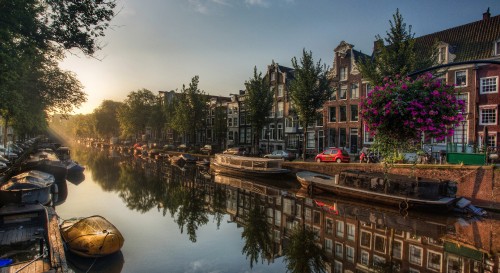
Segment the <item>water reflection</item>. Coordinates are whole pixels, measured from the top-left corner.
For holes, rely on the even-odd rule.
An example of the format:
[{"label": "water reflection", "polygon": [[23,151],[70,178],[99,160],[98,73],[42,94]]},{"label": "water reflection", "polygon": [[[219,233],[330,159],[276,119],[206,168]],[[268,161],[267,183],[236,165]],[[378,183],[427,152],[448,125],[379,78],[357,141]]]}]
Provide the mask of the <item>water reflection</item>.
[{"label": "water reflection", "polygon": [[[191,242],[197,242],[197,231],[208,222],[212,215],[219,228],[224,215],[228,215],[232,223],[242,227],[241,238],[245,241],[241,253],[247,257],[250,269],[259,262],[273,263],[276,258],[286,256],[286,248],[294,246],[294,231],[303,227],[314,232],[314,245],[319,245],[322,253],[318,254],[331,272],[428,272],[495,272],[498,268],[498,255],[500,251],[499,220],[495,218],[481,220],[470,218],[410,211],[409,214],[401,214],[398,210],[361,203],[351,200],[318,195],[313,198],[301,192],[295,181],[275,182],[238,179],[210,173],[206,168],[194,165],[175,166],[149,158],[140,158],[127,154],[118,156],[116,151],[88,149],[83,152],[74,152],[73,156],[92,170],[93,179],[106,191],[116,192],[129,209],[141,212],[157,209],[166,217],[171,217],[177,224],[181,234],[185,233]],[[292,260],[287,256],[287,262],[297,262]]]}]

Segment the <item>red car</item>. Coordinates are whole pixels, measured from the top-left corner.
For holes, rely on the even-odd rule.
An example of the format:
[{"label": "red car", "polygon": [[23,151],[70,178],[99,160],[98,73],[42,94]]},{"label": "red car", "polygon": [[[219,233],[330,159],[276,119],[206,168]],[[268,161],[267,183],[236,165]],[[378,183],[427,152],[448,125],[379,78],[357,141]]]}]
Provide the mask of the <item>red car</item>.
[{"label": "red car", "polygon": [[338,148],[330,147],[332,148],[326,148],[323,152],[315,156],[315,161],[319,163],[322,162],[327,162],[348,163],[350,162],[350,158],[348,152],[345,150]]}]

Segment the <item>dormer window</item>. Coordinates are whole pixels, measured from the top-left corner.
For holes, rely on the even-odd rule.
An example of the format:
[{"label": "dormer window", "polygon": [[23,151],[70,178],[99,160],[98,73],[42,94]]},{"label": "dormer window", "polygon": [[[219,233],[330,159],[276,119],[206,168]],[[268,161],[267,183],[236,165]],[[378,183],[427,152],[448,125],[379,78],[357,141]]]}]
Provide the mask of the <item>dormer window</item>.
[{"label": "dormer window", "polygon": [[273,72],[271,74],[271,81],[277,80],[276,79],[276,74],[277,73]]},{"label": "dormer window", "polygon": [[500,40],[497,40],[494,45],[494,54],[498,56],[499,54],[500,56]]},{"label": "dormer window", "polygon": [[448,51],[446,46],[442,46],[438,47],[438,63],[441,64],[447,63],[447,53]]}]

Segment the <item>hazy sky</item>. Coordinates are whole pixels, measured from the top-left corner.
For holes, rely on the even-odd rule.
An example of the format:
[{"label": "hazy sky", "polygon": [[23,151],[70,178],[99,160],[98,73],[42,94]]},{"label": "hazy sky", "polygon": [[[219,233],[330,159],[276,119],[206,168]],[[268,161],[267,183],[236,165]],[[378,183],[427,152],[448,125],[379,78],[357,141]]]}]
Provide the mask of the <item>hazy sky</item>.
[{"label": "hazy sky", "polygon": [[244,83],[252,77],[254,66],[264,73],[273,60],[281,65],[291,67],[291,60],[294,56],[300,59],[303,48],[312,52],[315,61],[320,60],[331,68],[333,61],[333,50],[343,40],[354,45],[357,50],[371,55],[374,38],[377,33],[384,37],[393,15],[398,7],[407,24],[412,26],[412,31],[419,36],[480,20],[488,7],[492,16],[500,14],[500,0],[312,0],[118,0],[119,12],[112,22],[101,42],[104,47],[94,58],[88,58],[77,52],[72,52],[61,64],[62,68],[76,73],[88,96],[88,101],[75,113],[89,113],[105,99],[123,101],[130,92],[145,88],[155,93],[160,90],[181,90],[183,83],[187,86],[196,74],[200,77],[200,89],[211,95],[228,95],[244,88]]}]

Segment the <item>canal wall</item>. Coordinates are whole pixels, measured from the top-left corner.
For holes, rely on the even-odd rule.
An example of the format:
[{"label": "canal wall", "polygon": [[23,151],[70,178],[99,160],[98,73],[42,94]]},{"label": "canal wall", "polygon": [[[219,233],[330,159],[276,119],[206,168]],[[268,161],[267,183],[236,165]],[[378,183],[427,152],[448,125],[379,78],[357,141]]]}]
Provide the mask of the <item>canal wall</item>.
[{"label": "canal wall", "polygon": [[[500,170],[494,166],[477,166],[455,165],[432,165],[396,164],[389,167],[389,173],[400,174],[411,176],[416,176],[426,178],[449,180],[458,182],[458,189],[457,196],[465,197],[475,205],[488,209],[500,211]],[[331,175],[337,174],[344,170],[350,169],[354,169],[366,171],[380,172],[384,172],[384,164],[352,163],[326,163],[304,162],[284,162],[283,167],[289,169],[294,173],[298,171],[305,170]]]}]

